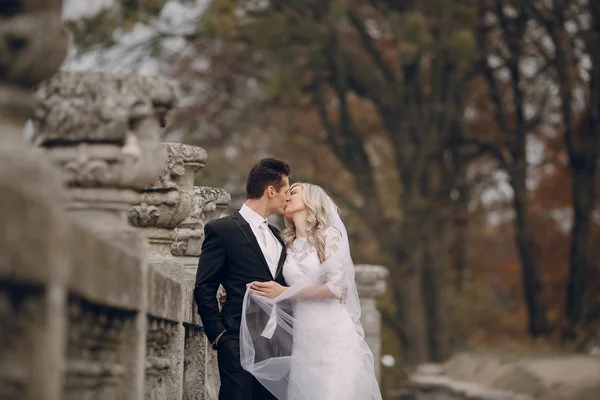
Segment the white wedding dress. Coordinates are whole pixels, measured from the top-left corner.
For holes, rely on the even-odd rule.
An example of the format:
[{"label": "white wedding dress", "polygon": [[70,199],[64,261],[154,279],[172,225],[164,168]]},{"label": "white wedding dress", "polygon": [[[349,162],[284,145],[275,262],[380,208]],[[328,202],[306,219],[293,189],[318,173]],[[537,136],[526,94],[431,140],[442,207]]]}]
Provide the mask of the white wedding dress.
[{"label": "white wedding dress", "polygon": [[240,351],[242,367],[251,373],[279,400],[382,400],[374,372],[373,356],[364,339],[364,332],[360,323],[360,304],[354,278],[354,266],[351,259],[346,229],[337,214],[335,205],[331,201],[330,224],[324,232],[325,242],[325,260],[320,262],[316,247],[308,239],[298,238],[288,247],[286,261],[283,267],[283,275],[289,287],[283,294],[272,300],[253,294],[249,289],[244,299],[240,332]]},{"label": "white wedding dress", "polygon": [[[341,300],[297,301],[293,309],[294,322],[293,342],[287,400],[370,400],[371,389],[369,380],[359,375],[363,371],[362,360],[362,351],[354,323],[346,310],[342,301],[347,290],[343,279],[344,275],[341,269],[328,271],[327,286]],[[320,264],[316,248],[304,238],[297,238],[287,250],[287,257],[283,269],[284,278],[290,287],[297,283],[310,281],[318,284],[321,277]],[[325,232],[325,257],[329,257],[340,247],[342,238],[337,228],[328,228]]]}]

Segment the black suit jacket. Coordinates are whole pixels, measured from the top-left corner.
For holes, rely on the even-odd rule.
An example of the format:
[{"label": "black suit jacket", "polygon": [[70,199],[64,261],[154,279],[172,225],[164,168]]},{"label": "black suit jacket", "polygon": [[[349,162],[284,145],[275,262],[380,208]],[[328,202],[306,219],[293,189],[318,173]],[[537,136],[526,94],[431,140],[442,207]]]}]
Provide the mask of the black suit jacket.
[{"label": "black suit jacket", "polygon": [[[196,276],[194,294],[195,299],[205,332],[209,340],[213,342],[220,333],[227,329],[226,336],[233,335],[238,336],[241,319],[242,305],[247,284],[256,281],[270,281],[274,280],[285,286],[282,270],[286,254],[285,247],[278,231],[274,226],[268,225],[276,237],[282,244],[282,251],[280,256],[276,273],[273,277],[251,227],[238,211],[232,215],[208,222],[204,228],[205,235]],[[216,296],[219,284],[223,285],[227,293],[227,299],[220,313]]]}]

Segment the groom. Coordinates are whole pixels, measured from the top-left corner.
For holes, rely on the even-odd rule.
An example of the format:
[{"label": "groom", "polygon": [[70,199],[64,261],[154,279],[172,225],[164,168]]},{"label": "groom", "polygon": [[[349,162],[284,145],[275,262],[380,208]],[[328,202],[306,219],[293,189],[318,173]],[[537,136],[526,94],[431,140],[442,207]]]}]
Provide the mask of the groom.
[{"label": "groom", "polygon": [[[247,179],[246,190],[247,200],[240,210],[231,216],[208,222],[205,227],[205,236],[195,282],[194,296],[206,335],[218,353],[218,364],[221,383],[219,395],[219,400],[276,400],[250,373],[242,369],[240,361],[239,332],[243,300],[247,284],[255,281],[264,282],[275,281],[282,285],[285,284],[282,274],[286,251],[278,230],[266,222],[270,214],[283,214],[288,195],[290,168],[285,162],[271,158],[262,160],[252,168]],[[221,283],[227,294],[227,299],[220,313],[216,294]]]}]

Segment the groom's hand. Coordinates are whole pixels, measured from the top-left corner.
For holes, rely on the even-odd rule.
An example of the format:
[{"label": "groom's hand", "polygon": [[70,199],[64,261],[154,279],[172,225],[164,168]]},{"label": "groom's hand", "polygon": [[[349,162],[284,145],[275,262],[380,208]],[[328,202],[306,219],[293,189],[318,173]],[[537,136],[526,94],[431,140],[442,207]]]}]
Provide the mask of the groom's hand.
[{"label": "groom's hand", "polygon": [[287,288],[282,286],[278,283],[273,281],[267,282],[254,282],[250,287],[251,291],[255,294],[272,299],[277,297],[284,292]]},{"label": "groom's hand", "polygon": [[222,287],[221,287],[217,294],[217,298],[220,305],[221,306],[223,306],[226,300],[226,290]]}]

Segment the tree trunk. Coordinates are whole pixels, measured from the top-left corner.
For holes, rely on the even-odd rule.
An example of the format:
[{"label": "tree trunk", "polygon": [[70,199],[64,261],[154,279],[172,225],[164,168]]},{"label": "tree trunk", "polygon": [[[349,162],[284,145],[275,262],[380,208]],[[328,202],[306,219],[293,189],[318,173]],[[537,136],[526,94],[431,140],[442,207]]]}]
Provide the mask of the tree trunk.
[{"label": "tree trunk", "polygon": [[[402,257],[396,261],[399,265],[391,269],[391,280],[393,287],[396,305],[398,308],[398,316],[404,333],[403,358],[403,363],[409,367],[413,367],[430,360],[427,324],[426,307],[423,301],[423,272],[419,265],[418,261],[414,259],[414,253],[411,251],[411,261],[408,262]],[[410,262],[410,266],[406,265]]]},{"label": "tree trunk", "polygon": [[574,82],[569,73],[576,63],[576,58],[570,46],[569,34],[565,26],[567,19],[564,4],[555,5],[552,18],[543,20],[555,47],[554,64],[557,74],[564,130],[565,145],[569,159],[573,217],[569,257],[569,274],[566,292],[566,314],[567,324],[563,339],[573,339],[575,335],[575,326],[585,324],[589,276],[592,266],[589,257],[592,214],[594,210],[599,137],[600,89],[600,57],[597,49],[600,44],[600,6],[595,1],[590,1],[590,14],[592,18],[592,29],[585,35],[587,51],[592,61],[589,86],[589,104],[582,123],[578,128],[575,122],[572,103]]},{"label": "tree trunk", "polygon": [[[423,301],[426,305],[427,313],[428,340],[430,361],[441,362],[447,359],[451,354],[450,331],[451,333],[446,292],[447,288],[446,282],[445,263],[448,258],[441,256],[445,253],[433,250],[442,243],[437,244],[432,241],[427,240],[422,243],[426,246],[424,250],[427,256],[423,267]],[[431,236],[440,236],[439,232],[431,231]]]},{"label": "tree trunk", "polygon": [[542,288],[539,274],[536,243],[533,238],[532,228],[528,216],[528,204],[526,184],[526,162],[524,158],[509,170],[511,178],[514,195],[513,203],[516,215],[515,221],[516,235],[516,244],[521,263],[522,280],[524,297],[528,310],[528,325],[530,334],[534,337],[546,335],[550,332],[545,311],[545,307],[542,296]]},{"label": "tree trunk", "polygon": [[592,54],[592,68],[589,89],[590,102],[585,120],[578,133],[573,132],[566,138],[572,184],[571,188],[572,194],[573,222],[569,261],[569,276],[567,288],[566,307],[566,314],[568,322],[567,338],[573,336],[573,328],[580,324],[585,323],[588,292],[589,277],[592,266],[589,256],[590,247],[591,219],[594,211],[595,201],[597,168],[600,140],[600,57],[596,46],[600,45],[600,6],[596,5],[596,9],[592,10],[594,34],[595,40],[590,40],[589,47]]},{"label": "tree trunk", "polygon": [[[566,313],[569,325],[573,326],[584,323],[587,301],[589,275],[592,267],[589,257],[591,223],[591,218],[595,201],[595,188],[596,153],[593,161],[589,159],[581,165],[571,159],[571,175],[572,183],[571,187],[573,200],[573,223],[569,259],[569,275],[567,289],[567,296]],[[594,133],[595,138],[588,138],[597,141],[597,133],[595,128]]]}]

